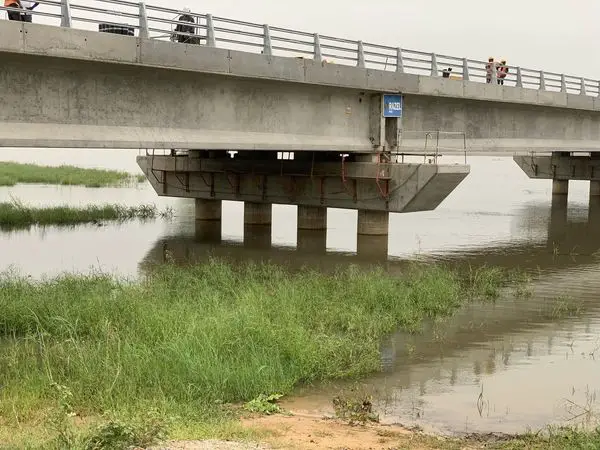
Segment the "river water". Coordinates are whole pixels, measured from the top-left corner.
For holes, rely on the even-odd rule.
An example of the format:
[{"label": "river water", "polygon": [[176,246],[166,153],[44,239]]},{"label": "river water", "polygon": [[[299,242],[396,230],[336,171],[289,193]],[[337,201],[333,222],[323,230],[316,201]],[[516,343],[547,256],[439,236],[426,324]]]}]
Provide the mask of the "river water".
[{"label": "river water", "polygon": [[[391,216],[387,261],[377,252],[357,254],[356,211],[329,210],[327,240],[316,235],[297,240],[295,206],[274,206],[272,234],[244,239],[243,204],[224,202],[221,239],[211,239],[196,229],[191,200],[158,198],[147,183],[137,188],[87,188],[26,185],[0,189],[0,202],[15,198],[32,205],[115,203],[135,205],[154,202],[159,208],[172,207],[176,213],[174,219],[110,225],[0,232],[0,271],[13,270],[38,278],[66,272],[102,271],[133,279],[149,264],[159,264],[168,259],[201,261],[213,255],[240,260],[261,259],[296,266],[307,265],[324,269],[351,263],[383,263],[392,271],[400,271],[406,262],[414,259],[440,261],[474,267],[486,265],[525,269],[532,277],[529,296],[517,296],[511,287],[495,303],[468,305],[451,318],[428,326],[421,335],[392,335],[382,346],[383,372],[361,382],[362,387],[372,393],[383,422],[408,424],[445,432],[523,432],[528,428],[539,429],[549,424],[577,423],[590,417],[586,412],[597,410],[596,394],[600,386],[600,204],[589,204],[588,183],[571,182],[568,206],[563,203],[552,204],[549,181],[529,180],[508,157],[471,157],[472,173],[436,211]],[[110,168],[138,172],[134,151],[2,149],[0,160]],[[326,385],[303,391],[293,402],[293,408],[319,414],[331,411],[331,397],[346,385]]]}]

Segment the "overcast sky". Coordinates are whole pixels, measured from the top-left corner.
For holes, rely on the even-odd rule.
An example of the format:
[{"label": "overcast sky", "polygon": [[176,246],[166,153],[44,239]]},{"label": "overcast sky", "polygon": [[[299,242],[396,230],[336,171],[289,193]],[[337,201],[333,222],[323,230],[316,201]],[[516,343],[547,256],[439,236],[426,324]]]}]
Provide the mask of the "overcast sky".
[{"label": "overcast sky", "polygon": [[[353,0],[304,0],[300,1],[278,0],[184,0],[176,4],[171,0],[146,0],[147,4],[176,8],[189,7],[194,12],[280,26],[393,46],[483,60],[491,56],[506,58],[511,65],[600,79],[600,61],[597,55],[600,44],[600,0],[510,0],[496,1],[474,0],[380,0],[363,1]],[[73,3],[110,7],[98,0],[72,0]]]}]

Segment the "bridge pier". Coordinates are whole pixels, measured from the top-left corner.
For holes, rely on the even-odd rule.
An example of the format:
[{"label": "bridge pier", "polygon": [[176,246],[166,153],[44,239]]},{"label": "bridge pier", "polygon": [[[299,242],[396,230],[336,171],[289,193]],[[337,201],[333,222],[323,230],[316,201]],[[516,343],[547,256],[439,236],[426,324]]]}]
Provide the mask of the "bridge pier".
[{"label": "bridge pier", "polygon": [[559,180],[555,179],[553,180],[552,189],[552,194],[553,196],[558,195],[563,195],[567,196],[568,195],[569,185],[569,180]]},{"label": "bridge pier", "polygon": [[263,225],[244,224],[244,246],[250,248],[269,249],[272,245],[272,239],[271,226],[262,224]]},{"label": "bridge pier", "polygon": [[358,235],[375,236],[387,236],[389,231],[389,213],[386,211],[380,211],[358,210],[358,224],[357,231]]},{"label": "bridge pier", "polygon": [[591,182],[590,180],[590,198],[593,197],[600,197],[600,181],[596,181],[592,180]]},{"label": "bridge pier", "polygon": [[271,225],[272,221],[272,204],[268,203],[264,203],[244,202],[244,225]]},{"label": "bridge pier", "polygon": [[297,209],[297,226],[298,230],[327,230],[327,208],[323,207],[312,207],[299,205]]},{"label": "bridge pier", "polygon": [[312,254],[322,254],[326,253],[327,246],[326,243],[326,239],[327,235],[326,230],[318,229],[302,229],[298,228],[297,235],[297,251]]},{"label": "bridge pier", "polygon": [[222,200],[213,200],[197,198],[195,200],[195,219],[198,221],[221,221],[222,207]]},{"label": "bridge pier", "polygon": [[357,253],[359,257],[363,257],[375,260],[387,260],[388,254],[388,235],[363,235],[359,234],[357,237]]},{"label": "bridge pier", "polygon": [[198,242],[205,242],[216,243],[221,242],[222,237],[221,226],[221,221],[211,220],[213,221],[199,220],[195,220],[195,240]]}]

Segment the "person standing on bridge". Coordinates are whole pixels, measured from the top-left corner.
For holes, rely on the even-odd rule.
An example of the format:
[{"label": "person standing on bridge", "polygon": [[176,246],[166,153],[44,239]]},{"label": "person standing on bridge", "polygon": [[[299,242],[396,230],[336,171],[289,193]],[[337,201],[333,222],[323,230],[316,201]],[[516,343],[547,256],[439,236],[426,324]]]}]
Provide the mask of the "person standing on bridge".
[{"label": "person standing on bridge", "polygon": [[[39,2],[34,2],[26,0],[4,0],[4,7],[18,8],[26,11],[30,11],[36,8],[39,4]],[[15,11],[8,11],[8,18],[13,21],[32,22],[32,15],[29,13],[23,13]]]},{"label": "person standing on bridge", "polygon": [[507,62],[504,58],[498,66],[497,77],[498,77],[497,81],[499,85],[504,85],[504,81],[508,73],[509,69],[506,63]]},{"label": "person standing on bridge", "polygon": [[493,57],[489,57],[487,65],[486,63],[486,83],[491,84],[494,71],[497,71],[497,63],[495,62]]},{"label": "person standing on bridge", "polygon": [[171,39],[173,42],[186,43],[197,43],[197,36],[190,36],[195,34],[195,25],[187,25],[190,24],[196,24],[194,19],[189,13],[192,11],[188,8],[184,8],[184,13],[178,19],[179,23],[176,27],[173,34],[172,33]]}]

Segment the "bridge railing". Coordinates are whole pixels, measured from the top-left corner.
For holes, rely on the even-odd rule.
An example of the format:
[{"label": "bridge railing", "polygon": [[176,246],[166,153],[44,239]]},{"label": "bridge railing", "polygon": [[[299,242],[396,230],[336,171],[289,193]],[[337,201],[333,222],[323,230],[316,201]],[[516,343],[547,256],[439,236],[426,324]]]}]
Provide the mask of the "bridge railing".
[{"label": "bridge railing", "polygon": [[[145,3],[126,0],[95,0],[95,6],[83,5],[80,0],[40,0],[41,6],[31,12],[35,22],[139,36],[154,39],[171,39],[178,36],[186,36],[193,43],[209,46],[269,55],[308,58],[324,62],[405,73],[439,77],[445,69],[452,69],[450,77],[476,82],[496,84],[498,78],[495,70],[488,79],[485,61],[406,49],[384,45],[248,22],[222,17],[150,5]],[[600,96],[600,81],[587,78],[512,66],[508,66],[508,72],[502,81],[504,85],[549,91],[564,92],[592,96]],[[195,22],[185,24],[194,27],[194,33],[175,33],[179,17],[187,13]],[[0,7],[0,11],[20,11],[13,8]]]}]

